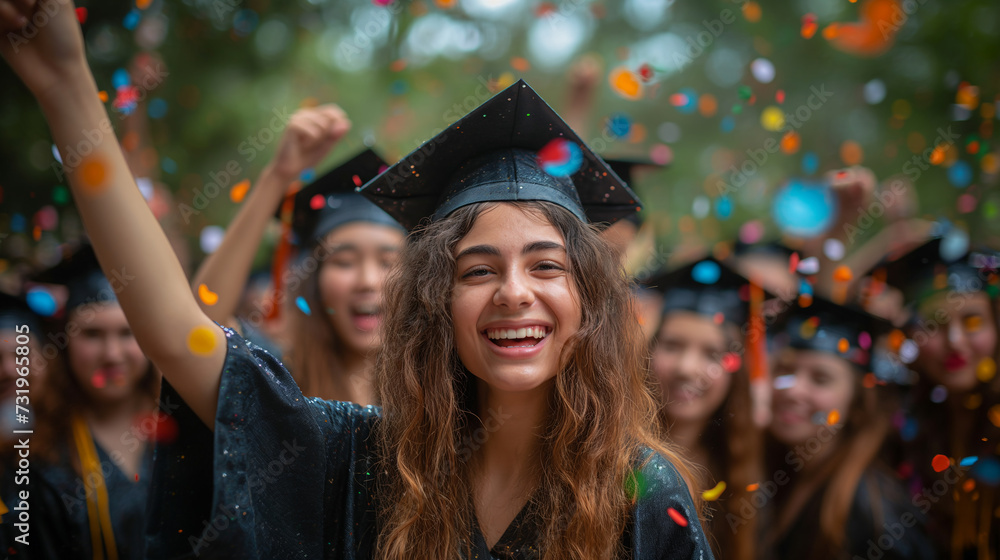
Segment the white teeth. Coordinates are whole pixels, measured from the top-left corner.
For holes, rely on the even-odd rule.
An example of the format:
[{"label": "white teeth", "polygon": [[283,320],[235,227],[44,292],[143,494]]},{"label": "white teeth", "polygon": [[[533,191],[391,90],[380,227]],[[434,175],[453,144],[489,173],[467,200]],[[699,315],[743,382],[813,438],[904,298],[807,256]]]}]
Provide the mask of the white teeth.
[{"label": "white teeth", "polygon": [[547,333],[547,328],[540,326],[527,327],[515,329],[487,329],[487,336],[491,339],[517,339],[530,338],[541,339],[546,337]]},{"label": "white teeth", "polygon": [[378,314],[379,309],[377,304],[362,304],[354,306],[354,311],[358,314]]}]

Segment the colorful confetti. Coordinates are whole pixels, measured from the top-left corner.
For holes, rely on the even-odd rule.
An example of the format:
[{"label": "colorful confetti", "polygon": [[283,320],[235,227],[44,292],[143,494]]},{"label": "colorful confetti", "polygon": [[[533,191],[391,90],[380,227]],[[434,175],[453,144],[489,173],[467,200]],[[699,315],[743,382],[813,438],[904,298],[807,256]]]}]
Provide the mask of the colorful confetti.
[{"label": "colorful confetti", "polygon": [[583,152],[577,144],[560,138],[556,138],[549,142],[538,152],[537,159],[539,164],[546,173],[555,177],[566,177],[574,174],[580,169],[583,163]]},{"label": "colorful confetti", "polygon": [[682,527],[687,527],[688,523],[687,519],[679,512],[675,509],[671,507],[667,508],[667,513],[676,524]]},{"label": "colorful confetti", "polygon": [[250,179],[243,179],[232,187],[229,194],[231,200],[235,203],[239,203],[243,201],[251,185]]},{"label": "colorful confetti", "polygon": [[706,490],[702,493],[702,498],[706,501],[713,501],[717,500],[726,489],[726,483],[723,481],[719,481],[712,489]]},{"label": "colorful confetti", "polygon": [[203,356],[211,354],[216,345],[216,338],[215,331],[211,328],[204,326],[197,326],[190,331],[188,337],[187,342],[189,350],[194,354]]},{"label": "colorful confetti", "polygon": [[198,286],[198,294],[201,301],[210,306],[215,305],[218,301],[218,294],[213,292],[208,288],[206,284],[203,283]]},{"label": "colorful confetti", "polygon": [[835,425],[839,423],[840,419],[840,414],[838,410],[834,409],[829,412],[827,416],[826,421],[828,425]]},{"label": "colorful confetti", "polygon": [[938,454],[933,457],[932,462],[932,467],[935,472],[941,472],[947,469],[950,465],[950,459],[944,455]]},{"label": "colorful confetti", "polygon": [[642,98],[643,87],[641,78],[636,76],[630,69],[623,67],[613,69],[609,77],[609,81],[613,91],[625,98],[631,100],[636,100]]},{"label": "colorful confetti", "polygon": [[307,315],[311,315],[311,311],[308,303],[303,296],[298,296],[295,301],[296,305],[303,313]]}]

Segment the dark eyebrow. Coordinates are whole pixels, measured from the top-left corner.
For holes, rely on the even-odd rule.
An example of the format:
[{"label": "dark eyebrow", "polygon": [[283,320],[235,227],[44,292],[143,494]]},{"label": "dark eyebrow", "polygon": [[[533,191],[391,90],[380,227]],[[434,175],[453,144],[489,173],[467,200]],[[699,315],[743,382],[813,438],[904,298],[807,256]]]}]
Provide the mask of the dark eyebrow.
[{"label": "dark eyebrow", "polygon": [[[476,245],[468,248],[459,253],[456,257],[456,261],[466,256],[475,255],[501,256],[499,249],[490,245]],[[522,251],[523,255],[539,251],[560,250],[565,252],[565,248],[561,245],[555,242],[549,241],[536,241],[525,245]]]},{"label": "dark eyebrow", "polygon": [[537,241],[526,245],[522,251],[523,256],[532,252],[554,250],[559,250],[565,252],[565,247],[558,243],[550,241]]},{"label": "dark eyebrow", "polygon": [[357,251],[358,247],[351,243],[340,243],[340,244],[329,246],[327,249],[329,254],[333,254],[346,251]]},{"label": "dark eyebrow", "polygon": [[500,251],[496,247],[488,245],[477,245],[467,248],[458,254],[455,259],[456,261],[461,259],[466,256],[477,255],[500,256]]}]

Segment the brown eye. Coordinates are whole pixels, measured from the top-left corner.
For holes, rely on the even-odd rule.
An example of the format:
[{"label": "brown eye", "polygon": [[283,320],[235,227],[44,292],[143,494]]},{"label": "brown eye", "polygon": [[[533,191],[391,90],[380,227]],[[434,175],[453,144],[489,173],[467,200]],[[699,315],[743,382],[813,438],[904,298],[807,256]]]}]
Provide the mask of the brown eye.
[{"label": "brown eye", "polygon": [[970,332],[970,333],[979,331],[982,327],[982,316],[978,315],[974,315],[963,318],[963,326],[966,332]]}]

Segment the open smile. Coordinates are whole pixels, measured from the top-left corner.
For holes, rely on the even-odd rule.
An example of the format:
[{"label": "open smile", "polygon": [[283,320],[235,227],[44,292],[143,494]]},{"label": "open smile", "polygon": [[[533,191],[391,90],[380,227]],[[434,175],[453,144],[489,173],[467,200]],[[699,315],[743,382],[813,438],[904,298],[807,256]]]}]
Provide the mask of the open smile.
[{"label": "open smile", "polygon": [[550,327],[542,325],[532,325],[516,328],[488,328],[481,331],[481,335],[489,344],[491,350],[498,355],[509,358],[526,358],[534,356],[544,347],[552,331]]}]

